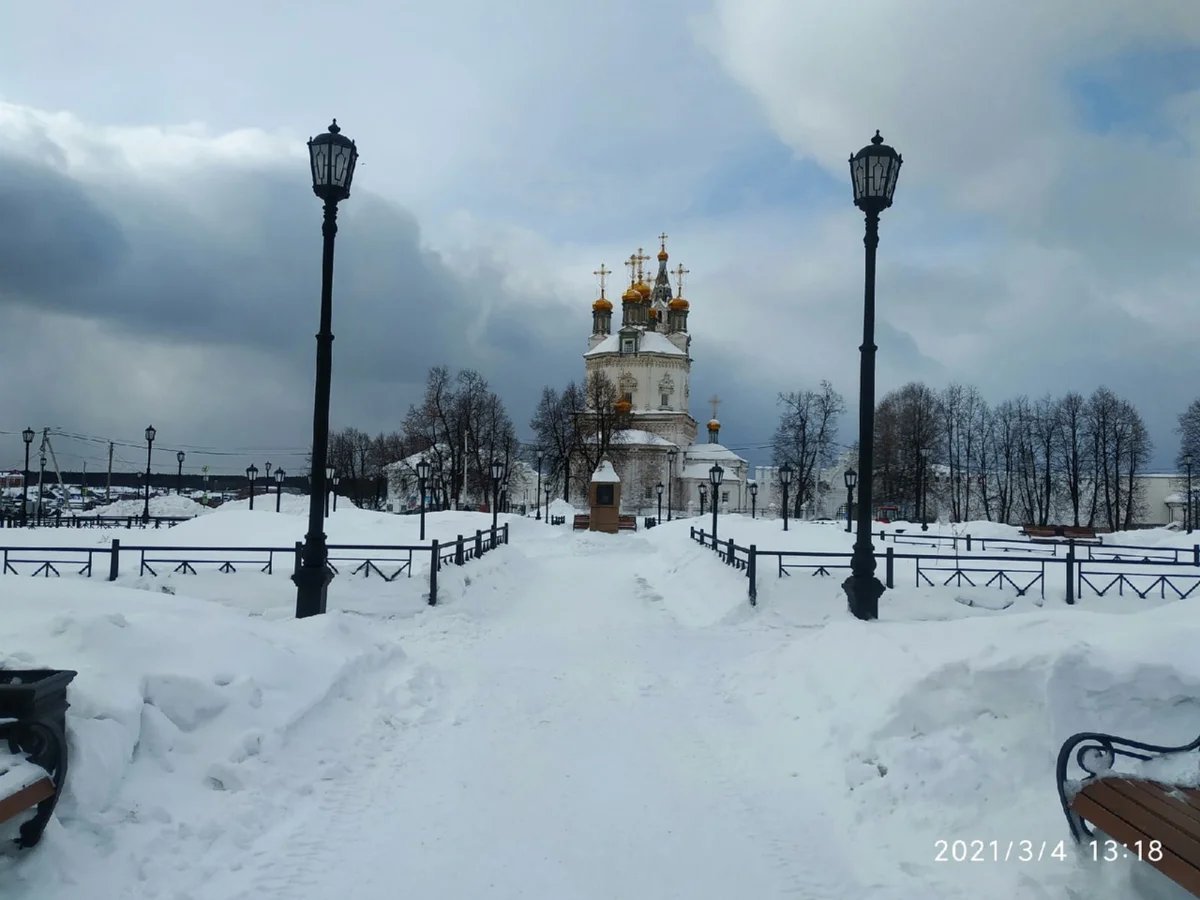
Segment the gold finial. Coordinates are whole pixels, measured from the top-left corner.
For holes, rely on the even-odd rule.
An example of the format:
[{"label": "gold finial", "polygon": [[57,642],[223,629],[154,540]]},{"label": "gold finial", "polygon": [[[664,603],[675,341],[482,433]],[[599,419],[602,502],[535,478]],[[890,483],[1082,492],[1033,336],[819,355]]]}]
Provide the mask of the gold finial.
[{"label": "gold finial", "polygon": [[635,272],[638,265],[637,258],[637,254],[635,253],[630,256],[624,263],[630,270],[630,284],[633,285],[637,281]]},{"label": "gold finial", "polygon": [[690,270],[684,268],[682,264],[679,264],[673,271],[677,278],[677,288],[676,297],[683,297],[683,275],[690,274]]},{"label": "gold finial", "polygon": [[603,262],[598,270],[594,270],[593,274],[599,276],[600,282],[600,297],[605,298],[605,288],[606,276],[612,272],[607,269]]},{"label": "gold finial", "polygon": [[722,402],[717,394],[715,394],[706,401],[713,405],[713,413],[712,417],[715,421],[717,417],[717,410],[720,403]]},{"label": "gold finial", "polygon": [[642,282],[644,277],[643,268],[643,263],[649,259],[650,257],[644,254],[643,248],[639,247],[635,258],[637,262],[637,281]]},{"label": "gold finial", "polygon": [[665,247],[665,242],[668,237],[668,235],[664,232],[659,235],[660,245],[660,250],[657,257],[660,262],[666,262],[669,257]]}]

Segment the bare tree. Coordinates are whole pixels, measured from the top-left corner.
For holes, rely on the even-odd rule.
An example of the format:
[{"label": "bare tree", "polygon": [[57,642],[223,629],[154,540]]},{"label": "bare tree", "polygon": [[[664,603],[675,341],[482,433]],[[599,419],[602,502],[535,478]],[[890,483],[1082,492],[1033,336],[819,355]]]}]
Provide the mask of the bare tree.
[{"label": "bare tree", "polygon": [[1090,457],[1092,445],[1087,436],[1087,401],[1078,393],[1070,392],[1058,401],[1056,412],[1058,421],[1056,433],[1057,452],[1065,497],[1074,526],[1081,525],[1080,517],[1085,499],[1085,491],[1090,491],[1091,497],[1090,506],[1094,507],[1096,485],[1094,481],[1084,482],[1091,467]]},{"label": "bare tree", "polygon": [[834,460],[838,418],[845,411],[844,398],[826,381],[822,381],[818,390],[807,390],[780,394],[777,402],[784,407],[773,440],[774,463],[780,466],[787,464],[793,468],[794,502],[793,515],[801,516],[803,506],[815,498],[821,468]]},{"label": "bare tree", "polygon": [[884,397],[876,411],[876,477],[881,479],[881,495],[905,501],[911,519],[920,508],[921,475],[928,477],[929,473],[923,469],[922,450],[928,449],[935,454],[934,459],[941,455],[943,419],[939,414],[939,399],[929,387],[920,382],[911,382]]},{"label": "bare tree", "polygon": [[630,453],[615,441],[615,436],[631,424],[630,409],[621,396],[618,387],[605,373],[597,371],[589,375],[581,393],[582,409],[570,411],[575,416],[577,441],[571,457],[578,462],[572,475],[578,488],[585,492],[592,473],[603,459],[607,459],[616,466]]},{"label": "bare tree", "polygon": [[560,393],[549,387],[544,387],[541,398],[529,423],[537,444],[544,452],[544,462],[547,468],[543,475],[546,486],[561,484],[563,489],[563,498],[569,500],[568,474],[571,454],[579,442],[577,413],[581,411],[584,405],[581,388],[573,381]]}]

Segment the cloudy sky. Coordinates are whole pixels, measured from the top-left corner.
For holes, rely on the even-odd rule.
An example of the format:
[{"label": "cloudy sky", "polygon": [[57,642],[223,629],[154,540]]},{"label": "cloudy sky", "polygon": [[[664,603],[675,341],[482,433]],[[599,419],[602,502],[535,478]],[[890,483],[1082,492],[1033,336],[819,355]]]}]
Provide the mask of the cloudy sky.
[{"label": "cloudy sky", "polygon": [[[665,229],[673,262],[687,266],[693,342],[692,414],[706,417],[705,396],[721,394],[722,441],[760,463],[778,415],[776,394],[830,380],[848,399],[843,437],[854,439],[862,294],[862,218],[851,204],[846,161],[878,129],[905,157],[894,207],[883,215],[879,267],[879,394],[913,379],[977,384],[990,401],[1107,386],[1138,404],[1150,428],[1160,469],[1175,457],[1175,416],[1200,393],[1200,252],[1200,19],[1195,0],[1052,0],[1004,4],[942,0],[695,0],[511,0],[282,2],[278,0],[47,2],[6,7],[0,43],[0,352],[6,377],[0,409],[0,467],[20,467],[25,425],[135,444],[152,421],[162,451],[188,450],[187,470],[235,471],[252,459],[300,468],[310,437],[319,287],[320,207],[309,186],[305,142],[334,116],[362,153],[351,198],[341,206],[335,285],[333,427],[395,430],[432,364],[478,368],[506,400],[522,437],[541,386],[580,378],[599,263],[612,267]],[[60,463],[103,467],[103,444],[60,440]],[[117,468],[141,468],[142,451],[118,445]]]}]

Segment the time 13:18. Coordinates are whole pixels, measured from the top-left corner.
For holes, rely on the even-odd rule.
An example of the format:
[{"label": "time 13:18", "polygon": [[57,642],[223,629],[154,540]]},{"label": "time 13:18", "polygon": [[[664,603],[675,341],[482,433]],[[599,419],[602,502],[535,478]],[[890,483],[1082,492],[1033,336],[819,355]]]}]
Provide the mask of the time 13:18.
[{"label": "time 13:18", "polygon": [[1144,841],[1138,840],[1127,844],[1111,839],[1099,840],[1095,839],[1089,842],[1092,859],[1096,861],[1114,861],[1120,859],[1134,858],[1141,861],[1158,862],[1162,860],[1164,853],[1161,841],[1157,840]]}]

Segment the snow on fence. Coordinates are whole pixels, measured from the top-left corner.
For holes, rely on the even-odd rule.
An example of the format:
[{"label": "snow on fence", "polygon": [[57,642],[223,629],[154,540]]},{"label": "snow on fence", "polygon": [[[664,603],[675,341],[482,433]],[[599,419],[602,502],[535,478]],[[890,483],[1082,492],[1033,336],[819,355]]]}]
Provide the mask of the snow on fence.
[{"label": "snow on fence", "polygon": [[[1160,597],[1188,598],[1200,588],[1200,544],[1191,548],[1143,547],[1132,545],[1077,545],[1073,539],[1063,540],[1064,555],[1058,556],[1056,544],[1025,545],[1007,549],[1030,550],[1034,555],[1020,557],[982,554],[988,545],[1025,544],[1012,539],[973,539],[969,536],[892,535],[894,544],[897,538],[910,538],[900,543],[925,544],[940,552],[940,543],[950,540],[954,553],[897,553],[892,545],[883,549],[884,585],[894,589],[896,560],[912,562],[915,587],[961,586],[1008,588],[1023,596],[1035,588],[1043,599],[1048,577],[1063,578],[1066,604],[1072,605],[1086,587],[1093,595],[1104,596],[1112,590],[1122,597],[1127,590],[1143,600],[1155,592]],[[832,577],[835,570],[850,570],[852,552],[759,550],[756,545],[741,546],[692,527],[689,536],[703,546],[712,548],[724,563],[747,573],[750,605],[757,604],[757,579],[761,557],[775,557],[778,577],[789,577],[793,570],[810,570],[810,576]],[[886,532],[878,533],[880,541],[887,540]]]},{"label": "snow on fence", "polygon": [[[27,574],[60,577],[59,567],[78,567],[76,574],[92,577],[94,556],[102,554],[109,558],[108,581],[115,581],[120,573],[122,554],[137,554],[139,576],[159,577],[159,570],[172,565],[171,574],[196,575],[198,566],[216,566],[219,573],[234,574],[241,568],[254,567],[261,573],[274,574],[277,556],[284,555],[292,560],[292,574],[299,568],[303,543],[298,541],[291,547],[180,545],[122,545],[120,539],[113,538],[109,547],[43,547],[1,546],[2,574],[26,574],[21,568],[35,566]],[[508,523],[485,530],[477,530],[473,536],[458,535],[455,541],[408,545],[375,545],[329,544],[327,566],[337,575],[338,565],[359,564],[349,572],[367,577],[374,573],[390,583],[402,574],[412,577],[414,559],[423,554],[429,554],[429,605],[437,605],[437,574],[444,564],[462,565],[510,541]]]}]

